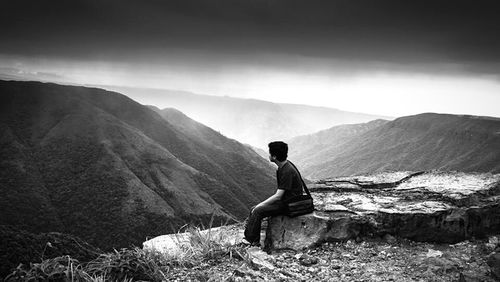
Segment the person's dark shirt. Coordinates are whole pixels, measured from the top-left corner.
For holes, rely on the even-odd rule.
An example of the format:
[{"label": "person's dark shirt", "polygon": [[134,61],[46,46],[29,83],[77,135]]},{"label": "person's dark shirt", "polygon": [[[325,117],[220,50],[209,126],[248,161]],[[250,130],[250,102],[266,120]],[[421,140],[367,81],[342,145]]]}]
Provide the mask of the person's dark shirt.
[{"label": "person's dark shirt", "polygon": [[299,173],[288,160],[282,167],[277,170],[277,177],[278,189],[285,190],[284,194],[280,200],[285,201],[296,195],[301,195],[303,190],[303,186],[301,178]]}]

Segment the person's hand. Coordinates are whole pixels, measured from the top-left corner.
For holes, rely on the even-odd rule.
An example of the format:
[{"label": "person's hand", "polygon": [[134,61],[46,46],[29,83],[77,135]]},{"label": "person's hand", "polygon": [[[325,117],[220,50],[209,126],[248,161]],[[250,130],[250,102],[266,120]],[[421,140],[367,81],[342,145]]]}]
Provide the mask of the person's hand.
[{"label": "person's hand", "polygon": [[254,210],[259,207],[260,207],[260,204],[259,204],[255,206],[254,206],[251,211],[251,213],[254,213]]}]

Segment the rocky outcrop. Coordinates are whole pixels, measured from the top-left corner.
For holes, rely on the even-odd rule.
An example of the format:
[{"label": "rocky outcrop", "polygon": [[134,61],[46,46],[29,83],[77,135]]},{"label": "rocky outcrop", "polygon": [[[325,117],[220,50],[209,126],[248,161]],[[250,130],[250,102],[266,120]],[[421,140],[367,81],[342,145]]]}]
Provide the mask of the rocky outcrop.
[{"label": "rocky outcrop", "polygon": [[327,241],[337,241],[389,234],[417,241],[424,241],[454,243],[473,237],[482,237],[500,232],[500,175],[432,172],[421,173],[399,172],[364,176],[330,179],[312,185],[311,189],[317,210],[315,213],[294,218],[283,216],[270,218],[266,239],[266,247],[278,249],[288,248],[299,249],[312,246]]},{"label": "rocky outcrop", "polygon": [[[293,249],[297,250],[314,246],[326,242],[345,241],[351,239],[357,240],[369,237],[383,237],[387,242],[394,240],[394,236],[401,237],[417,241],[454,243],[475,237],[479,238],[487,235],[500,233],[500,175],[430,172],[423,173],[398,172],[346,178],[330,179],[311,185],[311,191],[317,210],[313,213],[293,218],[282,216],[273,217],[269,219],[263,242],[266,249]],[[222,245],[237,245],[243,237],[242,224],[204,230],[193,229],[189,232],[159,236],[143,243],[145,249],[155,250],[172,254],[182,253],[186,249],[196,245],[196,240],[210,240]]]}]

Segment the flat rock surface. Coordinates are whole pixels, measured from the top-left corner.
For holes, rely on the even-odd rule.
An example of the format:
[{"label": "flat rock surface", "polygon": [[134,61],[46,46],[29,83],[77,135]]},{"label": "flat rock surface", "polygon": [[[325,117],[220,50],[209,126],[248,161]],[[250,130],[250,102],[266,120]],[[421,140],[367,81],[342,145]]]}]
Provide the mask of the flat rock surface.
[{"label": "flat rock surface", "polygon": [[[371,213],[379,211],[391,213],[430,213],[448,209],[458,206],[469,206],[485,204],[498,201],[500,196],[500,174],[476,174],[440,172],[429,172],[411,176],[417,173],[405,172],[395,172],[372,175],[335,178],[322,181],[311,185],[317,209],[325,212],[338,210],[339,206],[358,213]],[[377,189],[370,187],[382,184],[390,187]],[[406,178],[406,180],[398,184],[398,181]]]},{"label": "flat rock surface", "polygon": [[266,246],[270,248],[288,248],[297,249],[328,241],[340,241],[359,237],[382,236],[389,234],[419,241],[428,241],[454,243],[474,237],[482,237],[500,232],[500,174],[481,174],[450,172],[397,172],[360,176],[334,178],[320,181],[309,186],[317,209],[316,213],[294,218],[283,216],[271,218],[267,234]]}]

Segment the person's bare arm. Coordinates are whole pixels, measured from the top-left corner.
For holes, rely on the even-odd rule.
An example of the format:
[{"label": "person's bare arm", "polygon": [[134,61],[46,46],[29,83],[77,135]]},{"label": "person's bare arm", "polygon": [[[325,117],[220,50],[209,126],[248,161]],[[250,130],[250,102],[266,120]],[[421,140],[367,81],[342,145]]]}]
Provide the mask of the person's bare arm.
[{"label": "person's bare arm", "polygon": [[[274,194],[264,201],[258,204],[254,209],[260,206],[273,203],[281,199],[285,191],[286,190],[281,189],[277,189],[276,193]],[[253,210],[252,211],[253,213]]]}]

